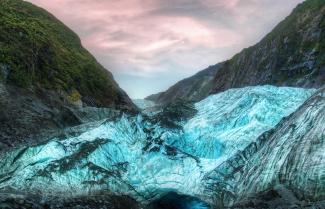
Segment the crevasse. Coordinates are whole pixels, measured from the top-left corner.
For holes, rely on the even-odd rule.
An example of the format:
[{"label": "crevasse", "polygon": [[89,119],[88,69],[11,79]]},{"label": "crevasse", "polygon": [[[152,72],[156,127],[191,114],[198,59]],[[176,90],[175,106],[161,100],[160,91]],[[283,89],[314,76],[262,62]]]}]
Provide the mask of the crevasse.
[{"label": "crevasse", "polygon": [[[198,113],[189,120],[183,123],[180,130],[164,128],[157,124],[151,122],[141,115],[133,117],[125,115],[118,119],[109,121],[103,121],[96,127],[77,136],[64,139],[53,139],[46,144],[33,147],[26,147],[2,155],[0,165],[0,187],[8,186],[26,190],[38,190],[44,193],[56,195],[79,194],[85,194],[102,189],[108,190],[114,193],[128,194],[140,200],[152,200],[167,192],[174,191],[184,194],[199,196],[202,194],[202,177],[239,150],[244,148],[261,134],[275,126],[280,120],[295,111],[304,101],[310,97],[314,90],[284,87],[264,86],[231,89],[231,90],[211,96],[202,101],[195,104]],[[149,143],[152,148],[146,149]]]}]

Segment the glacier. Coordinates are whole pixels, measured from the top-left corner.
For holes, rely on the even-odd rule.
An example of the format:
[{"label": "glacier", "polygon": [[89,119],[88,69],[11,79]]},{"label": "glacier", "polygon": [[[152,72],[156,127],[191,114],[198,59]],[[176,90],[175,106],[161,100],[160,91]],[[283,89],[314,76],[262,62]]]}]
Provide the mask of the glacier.
[{"label": "glacier", "polygon": [[155,106],[156,105],[155,102],[144,99],[135,99],[133,100],[132,100],[135,105],[142,110],[150,108]]},{"label": "glacier", "polygon": [[312,89],[266,86],[256,86],[229,90],[209,97],[195,104],[196,114],[188,120],[179,122],[180,128],[168,128],[150,119],[151,116],[140,114],[136,116],[123,115],[114,119],[105,119],[97,122],[95,127],[89,128],[79,135],[65,138],[54,138],[47,143],[31,147],[26,147],[0,154],[0,188],[10,187],[28,191],[39,191],[48,195],[77,195],[89,194],[99,190],[106,190],[113,193],[130,195],[140,201],[147,203],[164,195],[169,192],[176,192],[182,194],[205,198],[204,177],[211,172],[229,158],[246,147],[263,133],[271,129],[279,123],[281,119],[290,115],[310,97],[316,91]]},{"label": "glacier", "polygon": [[308,91],[305,94],[300,91],[302,89],[287,88],[280,88],[272,86],[264,86],[260,87],[250,87],[239,89],[232,89],[220,94],[213,95],[194,105],[199,113],[184,125],[184,133],[171,142],[177,147],[191,154],[207,159],[225,159],[222,157],[228,157],[234,154],[234,151],[242,149],[264,132],[272,128],[284,117],[295,111],[298,106],[310,96],[313,90]]},{"label": "glacier", "polygon": [[292,114],[284,118],[272,129],[260,135],[256,141],[234,155],[210,172],[204,177],[205,187],[205,194],[214,200],[214,205],[221,207],[228,205],[236,204],[237,208],[241,208],[248,204],[253,208],[260,208],[259,204],[263,204],[263,208],[324,208],[325,204],[324,197],[325,199],[325,128],[324,124],[325,118],[325,87],[319,90]]}]

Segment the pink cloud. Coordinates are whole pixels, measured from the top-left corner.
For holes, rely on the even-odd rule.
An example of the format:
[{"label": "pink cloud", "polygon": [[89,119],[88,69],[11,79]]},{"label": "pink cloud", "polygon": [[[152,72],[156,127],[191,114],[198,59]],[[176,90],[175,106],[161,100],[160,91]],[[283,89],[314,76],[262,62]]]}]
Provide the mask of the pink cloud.
[{"label": "pink cloud", "polygon": [[[39,0],[27,0],[48,10],[79,34],[84,46],[91,51],[102,64],[120,78],[127,76],[146,77],[158,77],[165,73],[173,72],[178,79],[188,76],[205,67],[231,57],[235,52],[256,42],[278,22],[286,16],[294,6],[303,0],[293,0],[285,2],[281,0],[158,0],[55,0],[48,1]],[[168,86],[158,86],[155,91],[162,90]],[[174,81],[170,79],[169,86]]]}]

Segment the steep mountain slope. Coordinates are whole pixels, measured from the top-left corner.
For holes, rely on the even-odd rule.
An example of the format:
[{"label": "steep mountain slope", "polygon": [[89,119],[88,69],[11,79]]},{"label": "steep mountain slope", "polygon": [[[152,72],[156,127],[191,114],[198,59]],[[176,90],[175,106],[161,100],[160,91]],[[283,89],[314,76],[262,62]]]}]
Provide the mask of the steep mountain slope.
[{"label": "steep mountain slope", "polygon": [[[183,99],[199,101],[208,95],[226,90],[232,88],[238,88],[248,86],[262,85],[269,84],[279,86],[313,87],[318,88],[325,83],[325,14],[325,1],[321,0],[307,0],[298,6],[291,14],[277,26],[263,39],[257,44],[244,50],[236,55],[231,59],[219,65],[215,73],[213,81],[209,78],[207,83],[204,71],[195,76],[195,83],[192,78],[185,79],[164,92],[146,98],[159,104],[165,104],[174,101],[178,96]],[[205,89],[201,93],[200,89]],[[197,95],[198,91],[200,95]]]},{"label": "steep mountain slope", "polygon": [[219,68],[221,68],[223,63],[211,66],[189,78],[185,79],[170,87],[167,91],[152,95],[147,97],[146,100],[154,101],[155,103],[165,105],[171,101],[175,101],[178,99],[193,101],[199,101],[204,98],[208,96],[211,90],[214,86],[214,78]]},{"label": "steep mountain slope", "polygon": [[[205,178],[207,182],[206,190],[215,195],[215,202],[220,206],[229,206],[233,205],[233,208],[291,208],[298,205],[308,208],[312,202],[325,201],[325,156],[324,152],[325,148],[325,88],[322,88],[301,106],[295,113],[284,119],[272,130],[265,133],[255,142],[250,145],[244,150],[217,167],[214,171],[208,174]],[[325,202],[321,206],[318,208],[324,208]]]},{"label": "steep mountain slope", "polygon": [[113,78],[112,74],[103,68],[88,51],[83,48],[77,35],[46,11],[27,2],[19,0],[0,0],[0,107],[0,143],[7,146],[15,146],[15,142],[32,139],[43,130],[54,129],[80,124],[80,119],[74,114],[72,109],[76,107],[80,108],[85,106],[111,108],[135,112],[136,108],[123,90],[121,90]]},{"label": "steep mountain slope", "polygon": [[106,70],[82,47],[79,39],[76,34],[69,29],[47,12],[29,3],[18,0],[1,0],[0,17],[0,26],[2,32],[0,36],[1,50],[1,62],[2,77],[8,84],[12,84],[24,88],[39,87],[59,91],[64,91],[69,95],[71,100],[81,99],[85,104],[93,106],[112,107],[124,105],[126,106],[132,104],[128,99],[127,95],[120,89],[110,73]]},{"label": "steep mountain slope", "polygon": [[292,13],[258,44],[254,46],[244,50],[225,63],[224,67],[218,71],[215,77],[214,86],[212,93],[223,91],[230,88],[236,88],[251,85],[258,85],[269,84],[281,86],[321,87],[325,82],[325,1],[321,0],[308,0],[297,6]]},{"label": "steep mountain slope", "polygon": [[[151,118],[140,116],[124,116],[110,120],[102,121],[92,128],[88,129],[80,128],[83,132],[73,137],[55,138],[47,143],[31,147],[26,147],[2,154],[0,165],[0,189],[12,187],[24,191],[41,191],[46,195],[50,194],[63,196],[84,195],[102,190],[120,194],[126,194],[147,204],[150,200],[155,200],[169,191],[176,191],[182,194],[193,195],[199,197],[205,194],[203,181],[205,176],[229,157],[235,154],[239,149],[243,149],[258,137],[262,133],[272,128],[284,117],[296,110],[315,90],[282,87],[261,86],[241,89],[235,89],[212,96],[195,105],[196,112],[190,120],[174,120],[180,127],[165,127],[161,120],[155,121],[155,116]],[[171,110],[163,112],[169,116]],[[192,127],[197,124],[196,129]]]}]

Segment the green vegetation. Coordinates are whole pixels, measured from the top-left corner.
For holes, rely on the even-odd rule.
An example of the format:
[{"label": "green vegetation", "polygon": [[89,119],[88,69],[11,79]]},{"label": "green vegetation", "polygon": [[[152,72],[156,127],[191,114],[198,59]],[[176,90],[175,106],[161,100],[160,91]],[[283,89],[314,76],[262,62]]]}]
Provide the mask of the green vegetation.
[{"label": "green vegetation", "polygon": [[304,2],[299,5],[298,6],[295,10],[297,12],[303,12],[307,10],[305,9],[312,10],[316,10],[323,6],[324,6],[324,0],[308,0]]},{"label": "green vegetation", "polygon": [[[312,20],[313,16],[305,12],[312,8],[309,3],[314,1],[307,1],[308,3],[304,3],[299,5],[293,12],[290,16],[289,16],[283,21],[269,34],[266,37],[263,41],[266,44],[271,47],[272,44],[275,40],[279,43],[277,48],[280,61],[279,64],[283,66],[293,64],[295,63],[286,63],[288,60],[288,55],[290,54],[292,58],[291,61],[300,61],[304,53],[313,49],[315,42],[307,41],[309,42],[303,42],[303,36],[297,32],[300,30],[305,29],[304,27],[308,27],[310,26],[309,22]],[[304,24],[301,24],[301,19],[303,19]],[[300,48],[303,50],[296,50]]]},{"label": "green vegetation", "polygon": [[324,54],[325,50],[325,13],[322,18],[321,25],[320,23],[321,31],[321,35],[320,42],[318,46],[319,56],[317,62],[318,66],[324,66],[325,64],[325,52]]},{"label": "green vegetation", "polygon": [[77,101],[81,99],[82,97],[78,91],[77,90],[73,90],[69,96],[68,95],[68,100],[72,103]]},{"label": "green vegetation", "polygon": [[91,102],[99,106],[106,106],[112,104],[121,97],[121,93],[111,74],[107,71],[93,58],[91,54],[82,47],[80,40],[77,35],[46,11],[31,4],[20,0],[0,0],[0,65],[8,66],[10,71],[7,80],[8,83],[24,88],[39,87],[53,90],[64,91],[70,94],[74,92],[73,99],[75,99],[75,91],[79,92],[82,98],[90,98]]},{"label": "green vegetation", "polygon": [[[275,70],[273,73],[278,83],[281,83],[292,80],[293,82],[303,76],[310,73],[310,71],[306,66],[302,66],[298,69],[293,71],[288,70],[289,69],[301,64],[310,54],[316,55],[316,67],[324,66],[325,62],[325,56],[323,52],[325,51],[325,22],[324,18],[325,10],[325,0],[307,0],[296,7],[290,16],[289,16],[274,28],[261,42],[254,46],[245,49],[241,52],[235,55],[228,63],[228,67],[231,69],[241,69],[247,67],[256,56],[260,56],[257,62],[252,65],[259,72],[267,71],[268,64],[272,63],[271,60],[276,60]],[[306,33],[313,27],[315,27],[315,15],[321,15],[322,20],[319,26],[321,30],[321,35],[320,39],[315,38],[308,39],[311,34]],[[281,71],[281,69],[288,69],[285,71]]]}]

